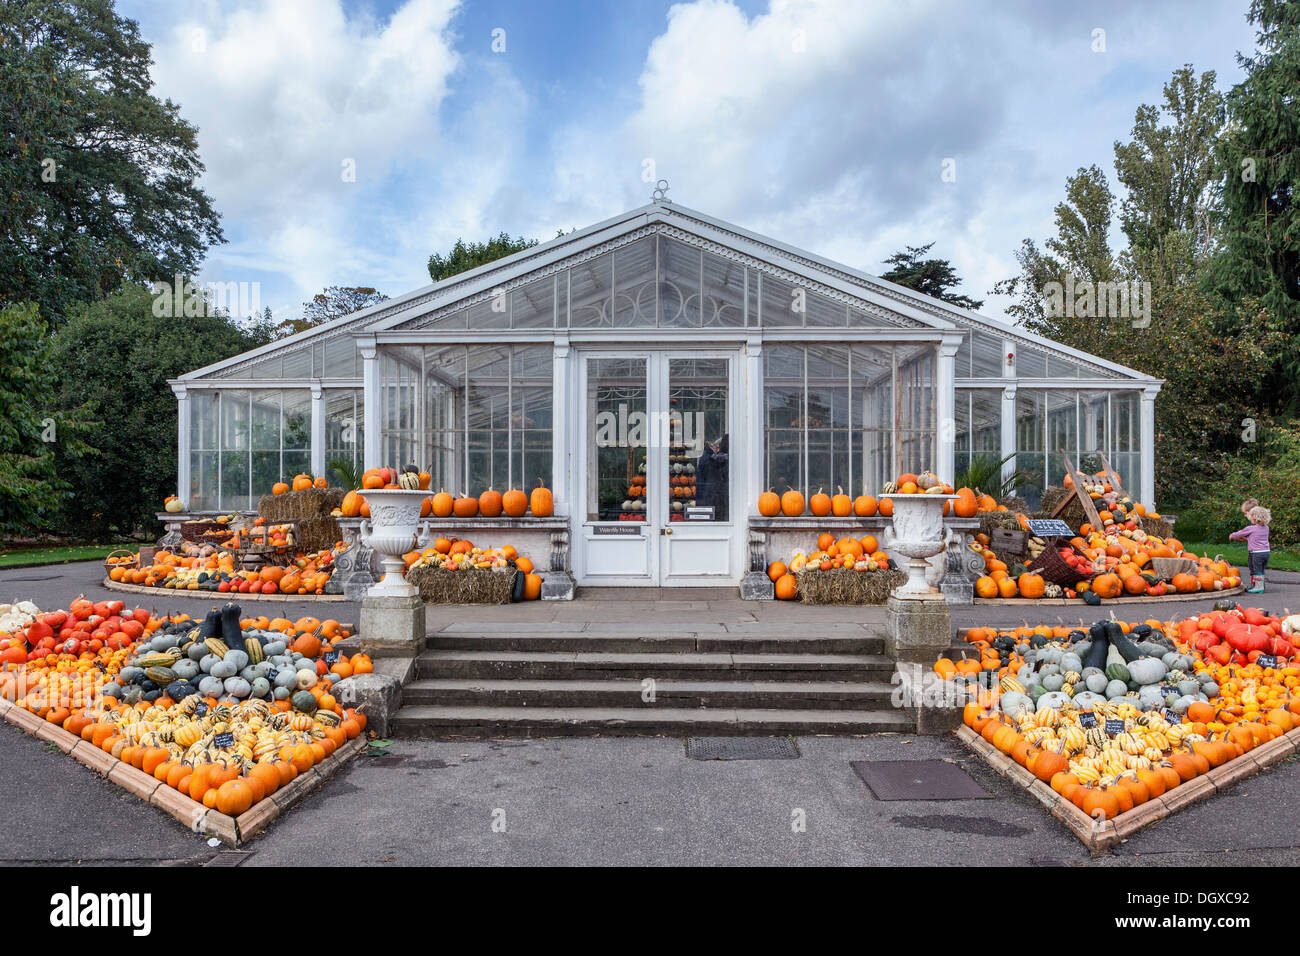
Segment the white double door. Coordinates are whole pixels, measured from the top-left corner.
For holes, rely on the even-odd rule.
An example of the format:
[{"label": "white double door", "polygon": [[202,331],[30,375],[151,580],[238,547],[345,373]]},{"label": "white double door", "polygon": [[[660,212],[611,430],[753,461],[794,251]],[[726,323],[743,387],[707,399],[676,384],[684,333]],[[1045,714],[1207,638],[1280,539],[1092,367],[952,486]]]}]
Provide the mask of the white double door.
[{"label": "white double door", "polygon": [[740,446],[736,403],[738,363],[734,350],[593,350],[579,352],[576,431],[581,446],[570,456],[577,491],[574,502],[574,574],[581,585],[719,586],[738,583],[742,573],[739,534],[745,512],[734,491],[740,486],[746,455]]}]

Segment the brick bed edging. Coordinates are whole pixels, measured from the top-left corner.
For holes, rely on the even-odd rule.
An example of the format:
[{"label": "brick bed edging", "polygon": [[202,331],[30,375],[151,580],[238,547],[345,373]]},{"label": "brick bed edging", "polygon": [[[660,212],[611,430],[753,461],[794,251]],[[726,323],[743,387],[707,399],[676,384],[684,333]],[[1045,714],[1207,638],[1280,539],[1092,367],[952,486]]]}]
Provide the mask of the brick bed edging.
[{"label": "brick bed edging", "polygon": [[247,600],[293,602],[345,602],[349,599],[343,594],[254,594],[242,592],[224,592],[154,587],[117,582],[105,577],[101,585],[110,590],[139,594],[165,594],[210,599],[209,595],[220,595],[228,597],[232,594]]},{"label": "brick bed edging", "polygon": [[[1134,604],[1175,603],[1208,599],[1212,597],[1216,599],[1245,593],[1244,585],[1238,587],[1212,591],[1200,591],[1188,593],[1175,593],[1158,596],[1144,595],[1133,595],[1104,599],[1101,605],[1090,605],[1103,607],[1118,604]],[[1081,598],[1045,598],[1027,599],[1022,597],[1008,598],[984,598],[974,597],[971,602],[977,605],[1015,607],[1048,606],[1090,606]]]},{"label": "brick bed edging", "polygon": [[367,739],[362,735],[348,741],[305,773],[301,774],[236,818],[206,807],[175,789],[69,732],[4,699],[0,699],[0,718],[35,737],[55,744],[60,750],[128,792],[157,807],[196,834],[217,838],[230,847],[238,847],[262,831],[280,815],[294,806],[319,784],[328,779],[366,747]]},{"label": "brick bed edging", "polygon": [[1002,753],[964,724],[954,734],[993,769],[1025,789],[1084,843],[1094,857],[1099,855],[1144,827],[1168,816],[1188,805],[1213,795],[1300,750],[1300,728],[1294,729],[1168,791],[1107,821],[1098,823],[1008,756]]}]

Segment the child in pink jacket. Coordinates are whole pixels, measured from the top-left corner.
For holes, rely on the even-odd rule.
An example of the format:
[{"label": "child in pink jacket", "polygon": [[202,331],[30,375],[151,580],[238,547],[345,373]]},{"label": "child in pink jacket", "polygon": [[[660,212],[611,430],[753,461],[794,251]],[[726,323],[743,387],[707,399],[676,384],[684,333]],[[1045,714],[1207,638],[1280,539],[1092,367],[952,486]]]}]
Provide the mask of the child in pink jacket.
[{"label": "child in pink jacket", "polygon": [[1246,542],[1251,580],[1247,593],[1263,593],[1265,589],[1265,571],[1270,555],[1270,549],[1268,525],[1271,520],[1271,514],[1269,510],[1259,505],[1252,499],[1243,508],[1250,523],[1244,528],[1229,535],[1229,540],[1241,540]]}]

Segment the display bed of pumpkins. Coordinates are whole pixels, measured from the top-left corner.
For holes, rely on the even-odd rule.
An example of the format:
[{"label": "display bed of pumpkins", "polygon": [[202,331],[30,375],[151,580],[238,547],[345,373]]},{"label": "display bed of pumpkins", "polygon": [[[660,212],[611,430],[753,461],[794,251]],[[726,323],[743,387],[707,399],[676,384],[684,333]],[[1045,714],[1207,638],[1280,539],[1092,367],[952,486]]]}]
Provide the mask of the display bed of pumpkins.
[{"label": "display bed of pumpkins", "polygon": [[[840,572],[835,576],[847,582],[843,587],[853,584],[853,578],[843,572],[873,572],[888,571],[894,567],[887,552],[881,549],[875,535],[866,535],[860,538],[838,537],[828,532],[824,532],[817,537],[816,548],[807,555],[797,550],[788,562],[774,561],[769,564],[767,574],[774,583],[776,598],[780,600],[796,600],[815,584],[813,576],[829,572]],[[880,602],[855,601],[854,603],[883,603],[883,596]],[[879,589],[867,588],[872,592]]]},{"label": "display bed of pumpkins", "polygon": [[407,576],[418,588],[425,603],[508,603],[512,601],[535,600],[541,597],[542,577],[534,572],[534,563],[510,544],[495,548],[482,548],[467,539],[439,537],[430,548],[404,554]]},{"label": "display bed of pumpkins", "polygon": [[[960,684],[966,699],[962,715],[964,725],[1094,821],[1111,820],[1300,727],[1300,672],[1289,636],[1300,629],[1300,617],[1284,618],[1222,602],[1214,611],[1175,623],[1151,620],[1132,625],[1111,620],[1078,627],[1044,625],[1011,629],[972,628],[965,635],[970,654],[941,657],[933,666],[941,678]],[[1292,751],[1289,743],[1269,749],[1270,761]]]},{"label": "display bed of pumpkins", "polygon": [[365,715],[344,707],[330,692],[334,681],[374,669],[368,655],[332,655],[328,639],[348,634],[336,620],[241,618],[237,604],[212,609],[201,622],[182,615],[158,619],[142,608],[128,611],[120,601],[94,603],[79,597],[67,610],[42,613],[23,606],[24,626],[0,636],[0,700],[31,715],[26,730],[52,724],[196,802],[195,810],[210,809],[235,819],[364,732]]},{"label": "display bed of pumpkins", "polygon": [[133,566],[122,558],[108,567],[108,583],[160,588],[178,591],[198,591],[258,595],[289,595],[307,597],[322,595],[333,571],[335,557],[344,547],[341,542],[334,550],[296,554],[287,567],[269,565],[257,571],[235,568],[235,554],[211,551],[195,556],[187,556],[164,550],[156,553],[152,564],[144,567]]},{"label": "display bed of pumpkins", "polygon": [[[977,534],[970,548],[984,557],[985,573],[975,583],[976,601],[1008,599],[1039,599],[1078,600],[1093,606],[1112,599],[1144,599],[1193,595],[1209,592],[1233,592],[1242,585],[1238,569],[1221,559],[1186,551],[1176,538],[1148,535],[1132,522],[1112,523],[1100,532],[1085,524],[1081,533],[1057,544],[1054,553],[1059,560],[1046,567],[1036,558],[1051,545],[1041,539],[1029,538],[1030,564],[1012,563],[997,557],[986,534]],[[1191,568],[1171,574],[1156,572],[1156,559],[1186,559]],[[1027,530],[1027,517],[1018,513],[1016,517]]]},{"label": "display bed of pumpkins", "polygon": [[816,517],[857,517],[892,516],[892,497],[901,494],[956,494],[958,499],[945,502],[943,514],[969,518],[981,513],[1008,510],[991,496],[967,487],[955,488],[931,472],[906,473],[883,485],[879,497],[865,493],[854,498],[839,488],[834,496],[820,489],[806,500],[803,493],[790,487],[779,496],[773,488],[760,494],[756,504],[758,514],[765,517],[798,517],[807,512]]}]

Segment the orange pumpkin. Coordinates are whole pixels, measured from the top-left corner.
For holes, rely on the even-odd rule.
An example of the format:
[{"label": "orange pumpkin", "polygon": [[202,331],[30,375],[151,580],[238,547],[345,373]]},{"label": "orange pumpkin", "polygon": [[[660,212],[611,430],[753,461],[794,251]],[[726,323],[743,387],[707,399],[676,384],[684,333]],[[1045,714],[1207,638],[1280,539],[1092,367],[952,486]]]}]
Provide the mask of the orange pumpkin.
[{"label": "orange pumpkin", "polygon": [[870,517],[876,514],[878,506],[876,499],[872,496],[868,495],[862,495],[855,499],[853,508],[855,516],[862,517]]},{"label": "orange pumpkin", "polygon": [[477,505],[477,513],[485,517],[497,517],[501,515],[503,508],[503,497],[501,493],[490,489],[479,494]]},{"label": "orange pumpkin", "polygon": [[303,474],[299,474],[294,477],[292,481],[292,490],[296,491],[307,490],[313,486],[313,480],[309,475]]},{"label": "orange pumpkin", "polygon": [[554,505],[552,492],[544,486],[540,477],[536,486],[530,493],[529,505],[531,513],[537,517],[551,517],[554,512]]},{"label": "orange pumpkin", "polygon": [[286,493],[290,490],[289,484],[282,482],[276,482],[272,488],[272,495],[278,495]]},{"label": "orange pumpkin", "polygon": [[525,578],[524,598],[527,600],[534,600],[539,599],[541,595],[542,579],[539,575],[532,573],[528,573]]},{"label": "orange pumpkin", "polygon": [[1097,576],[1092,582],[1092,590],[1097,593],[1100,598],[1115,598],[1121,593],[1122,585],[1119,577],[1113,573],[1106,573]]},{"label": "orange pumpkin", "polygon": [[767,572],[770,579],[774,582],[781,578],[788,572],[788,568],[786,564],[780,561],[775,561],[770,564]]},{"label": "orange pumpkin", "polygon": [[1020,574],[1017,580],[1017,585],[1020,596],[1027,598],[1042,598],[1045,588],[1045,581],[1040,575],[1028,572]]},{"label": "orange pumpkin", "polygon": [[773,490],[769,490],[760,494],[757,505],[759,514],[766,517],[771,517],[775,516],[781,512],[781,498],[777,496]]},{"label": "orange pumpkin", "polygon": [[846,517],[851,515],[852,511],[852,500],[839,488],[831,500],[831,513],[837,517]]},{"label": "orange pumpkin", "polygon": [[797,595],[797,580],[793,574],[787,573],[777,579],[775,583],[775,597],[780,600],[793,600]]},{"label": "orange pumpkin", "polygon": [[454,500],[451,494],[445,491],[441,491],[432,497],[432,511],[434,516],[442,518],[448,517],[452,515],[454,510]]},{"label": "orange pumpkin", "polygon": [[510,489],[502,495],[502,509],[508,517],[517,518],[524,516],[528,508],[528,498],[522,490],[516,489]]},{"label": "orange pumpkin", "polygon": [[805,503],[803,495],[794,489],[790,489],[781,495],[781,510],[783,515],[789,517],[795,517],[800,515],[804,512]]}]

